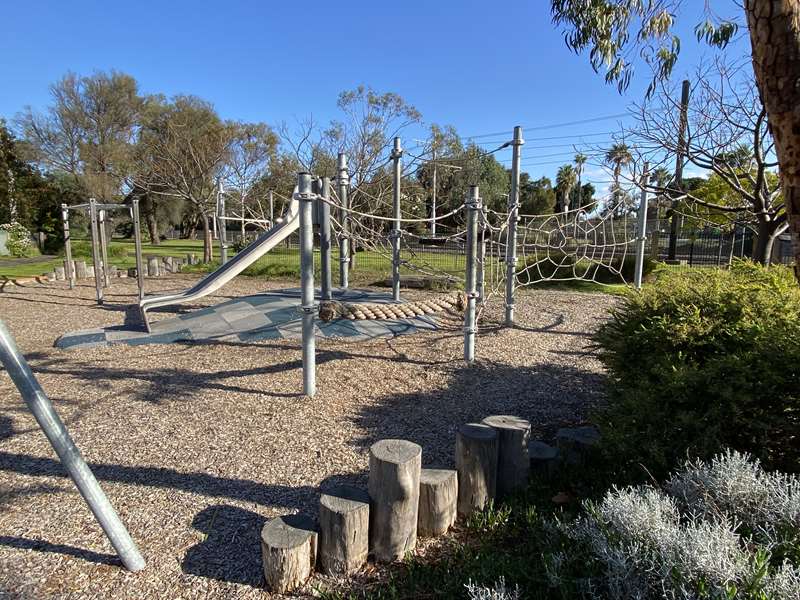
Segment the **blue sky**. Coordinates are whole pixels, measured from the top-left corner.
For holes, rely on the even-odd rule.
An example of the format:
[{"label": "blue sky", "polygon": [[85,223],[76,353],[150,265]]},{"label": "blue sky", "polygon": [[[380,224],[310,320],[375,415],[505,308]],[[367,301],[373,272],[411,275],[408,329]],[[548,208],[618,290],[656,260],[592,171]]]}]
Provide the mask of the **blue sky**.
[{"label": "blue sky", "polygon": [[[48,103],[48,86],[70,70],[81,74],[114,68],[136,77],[143,92],[191,93],[212,101],[224,118],[275,123],[313,115],[316,122],[326,122],[335,115],[337,93],[364,83],[380,91],[396,91],[420,110],[427,123],[453,124],[465,136],[510,130],[517,123],[526,127],[525,167],[534,176],[553,175],[559,164],[538,164],[568,159],[575,136],[616,130],[625,119],[611,119],[561,128],[552,125],[622,113],[631,102],[640,100],[649,79],[643,68],[623,97],[590,68],[587,58],[570,53],[550,19],[549,1],[520,1],[292,2],[229,1],[225,3],[169,1],[110,2],[50,1],[8,2],[4,9],[5,35],[0,38],[0,116],[10,118],[27,104],[39,109]],[[691,27],[699,18],[694,9],[687,9],[681,58],[674,77],[688,75],[708,50],[694,42]],[[732,1],[715,0],[713,4],[736,15]],[[746,53],[747,38],[740,40],[732,52]],[[585,139],[604,142],[606,134]],[[419,132],[409,131],[409,143]]]}]

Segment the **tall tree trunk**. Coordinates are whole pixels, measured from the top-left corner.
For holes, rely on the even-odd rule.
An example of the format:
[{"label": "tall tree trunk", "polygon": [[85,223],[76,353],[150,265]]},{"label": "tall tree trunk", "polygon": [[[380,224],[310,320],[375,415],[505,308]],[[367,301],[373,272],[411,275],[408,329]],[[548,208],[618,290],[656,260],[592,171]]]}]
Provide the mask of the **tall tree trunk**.
[{"label": "tall tree trunk", "polygon": [[211,230],[209,226],[209,220],[207,215],[203,212],[201,214],[203,229],[204,251],[203,263],[209,263],[213,258],[213,248]]},{"label": "tall tree trunk", "polygon": [[745,0],[744,5],[750,33],[754,70],[762,102],[767,111],[770,126],[781,171],[782,189],[795,259],[795,275],[800,281],[800,0]]},{"label": "tall tree trunk", "polygon": [[158,234],[157,219],[154,210],[148,210],[146,214],[146,225],[150,236],[151,244],[156,245],[160,245],[160,239]]},{"label": "tall tree trunk", "polygon": [[764,220],[759,222],[753,247],[752,260],[761,264],[766,265],[770,263],[775,239],[777,238],[776,233],[779,228],[778,224]]}]

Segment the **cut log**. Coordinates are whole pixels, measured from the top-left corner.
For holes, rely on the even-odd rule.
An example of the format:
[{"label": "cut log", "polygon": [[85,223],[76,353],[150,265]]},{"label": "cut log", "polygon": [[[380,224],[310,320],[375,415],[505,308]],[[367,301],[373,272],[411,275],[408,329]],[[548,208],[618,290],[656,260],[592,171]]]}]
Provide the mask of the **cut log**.
[{"label": "cut log", "polygon": [[370,514],[370,547],[377,562],[390,562],[401,559],[416,546],[416,541],[419,501],[419,484],[422,448],[418,445],[405,440],[390,439],[377,442],[370,447],[369,476]]},{"label": "cut log", "polygon": [[500,498],[505,497],[525,487],[528,481],[530,470],[530,462],[528,451],[531,427],[529,421],[510,415],[493,415],[484,419],[483,423],[495,429],[498,435],[498,453],[497,494]]},{"label": "cut log", "polygon": [[585,464],[587,458],[598,445],[601,437],[599,431],[594,426],[579,426],[581,427],[559,429],[556,434],[556,445],[564,462],[569,465],[580,465]]},{"label": "cut log", "polygon": [[262,561],[267,588],[274,593],[288,593],[303,585],[312,573],[316,562],[317,536],[313,522],[309,517],[302,515],[289,515],[270,520],[264,526],[261,533]]},{"label": "cut log", "polygon": [[162,262],[164,267],[164,271],[167,273],[172,273],[173,271],[173,258],[170,256],[166,256],[162,257]]},{"label": "cut log", "polygon": [[342,485],[322,494],[320,501],[319,521],[320,525],[319,548],[319,561],[321,572],[332,575],[346,575],[358,569],[366,562],[369,550],[369,494],[364,490],[346,485]]},{"label": "cut log", "polygon": [[54,269],[56,280],[65,280],[66,276],[65,266],[55,266]]},{"label": "cut log", "polygon": [[535,440],[530,442],[528,449],[531,473],[536,476],[545,479],[552,478],[556,473],[559,461],[559,453],[558,449],[540,441]]},{"label": "cut log", "polygon": [[76,279],[83,279],[87,278],[87,265],[85,261],[81,260],[75,260],[75,273]]},{"label": "cut log", "polygon": [[420,477],[420,491],[418,525],[418,536],[432,537],[444,534],[455,522],[457,510],[458,484],[457,474],[456,470],[434,469],[422,469]]},{"label": "cut log", "polygon": [[159,276],[159,261],[157,256],[147,256],[147,275],[150,277],[155,277]]},{"label": "cut log", "polygon": [[498,437],[494,428],[478,423],[470,423],[461,426],[457,433],[455,462],[458,474],[458,501],[457,508],[459,516],[467,516],[477,510],[481,510],[495,497],[498,459]]}]

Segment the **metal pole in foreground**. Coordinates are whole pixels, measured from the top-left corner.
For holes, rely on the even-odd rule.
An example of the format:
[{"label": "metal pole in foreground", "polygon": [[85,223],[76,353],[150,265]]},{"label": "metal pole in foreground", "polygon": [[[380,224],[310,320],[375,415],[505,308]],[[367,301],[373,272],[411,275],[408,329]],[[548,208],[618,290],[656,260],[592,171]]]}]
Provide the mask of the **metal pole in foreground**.
[{"label": "metal pole in foreground", "polygon": [[145,562],[125,527],[72,440],[65,426],[54,409],[50,401],[31,371],[4,322],[0,320],[0,360],[56,452],[61,462],[101,526],[125,567],[131,571],[141,571],[145,566]]},{"label": "metal pole in foreground", "polygon": [[136,196],[132,201],[132,215],[134,232],[136,267],[139,299],[143,299],[145,295],[144,290],[144,269],[142,251],[142,245],[139,208],[139,200]]},{"label": "metal pole in foreground", "polygon": [[102,267],[103,281],[105,288],[110,286],[108,255],[108,245],[106,231],[106,212],[103,208],[97,211],[98,219],[99,236],[102,262]]},{"label": "metal pole in foreground", "polygon": [[76,275],[74,271],[74,264],[72,259],[70,230],[69,225],[69,211],[66,204],[61,204],[64,240],[65,244],[65,269],[67,278],[69,282],[69,288],[73,289],[75,286]]},{"label": "metal pole in foreground", "polygon": [[647,187],[649,180],[649,164],[645,162],[642,183],[641,197],[637,217],[637,227],[636,250],[634,280],[634,287],[641,290],[642,282],[646,236],[647,212],[648,208]]},{"label": "metal pole in foreground", "polygon": [[225,201],[222,181],[219,181],[217,195],[217,208],[218,234],[220,249],[220,256],[222,265],[226,264],[227,260],[227,250],[226,229],[227,227],[225,217]]},{"label": "metal pole in foreground", "polygon": [[324,176],[321,183],[320,214],[320,249],[321,271],[321,294],[323,300],[332,300],[332,295],[331,250],[330,204],[328,203],[330,196],[330,178]]},{"label": "metal pole in foreground", "polygon": [[400,301],[400,257],[401,217],[400,195],[401,165],[401,158],[403,154],[399,137],[395,137],[393,149],[391,155],[393,162],[393,205],[394,227],[390,234],[392,245],[392,293],[394,301]]},{"label": "metal pole in foreground", "polygon": [[96,201],[93,197],[89,202],[89,210],[92,254],[93,266],[95,280],[97,303],[103,305],[103,287],[101,278],[102,276],[98,246],[98,238],[99,234],[98,227]]},{"label": "metal pole in foreground", "polygon": [[350,260],[349,255],[350,246],[349,231],[349,208],[348,191],[349,179],[347,163],[347,156],[343,153],[339,153],[337,161],[338,167],[337,183],[339,200],[341,207],[341,214],[340,218],[341,226],[340,249],[340,288],[344,290],[348,289],[349,285],[349,264]]},{"label": "metal pole in foreground", "polygon": [[514,326],[514,291],[516,280],[517,248],[517,222],[519,218],[519,192],[521,147],[524,143],[522,136],[522,129],[519,125],[514,130],[512,144],[512,165],[511,188],[508,200],[508,224],[506,242],[506,287],[505,310],[505,326]]},{"label": "metal pole in foreground", "polygon": [[300,213],[299,217],[300,239],[301,293],[302,331],[303,393],[312,398],[316,393],[315,371],[315,345],[314,322],[315,315],[314,292],[313,233],[312,212],[314,196],[311,190],[312,181],[310,172],[299,172],[298,177],[298,198],[300,202]]},{"label": "metal pole in foreground", "polygon": [[478,215],[478,248],[477,252],[476,283],[477,298],[482,306],[485,301],[485,272],[486,250],[486,242],[485,238],[486,232],[486,217],[482,205]]},{"label": "metal pole in foreground", "polygon": [[467,215],[467,248],[465,285],[466,289],[466,307],[464,321],[464,360],[469,363],[474,362],[475,354],[476,320],[476,300],[478,295],[476,288],[476,271],[478,236],[478,214],[481,209],[481,203],[478,186],[470,186],[469,196],[466,201]]}]

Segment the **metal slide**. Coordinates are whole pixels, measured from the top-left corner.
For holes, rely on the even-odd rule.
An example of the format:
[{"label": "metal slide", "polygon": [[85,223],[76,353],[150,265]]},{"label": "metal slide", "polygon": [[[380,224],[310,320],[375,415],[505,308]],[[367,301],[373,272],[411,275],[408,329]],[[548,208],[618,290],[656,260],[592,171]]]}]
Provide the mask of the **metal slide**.
[{"label": "metal slide", "polygon": [[147,316],[147,311],[153,308],[180,304],[193,301],[212,293],[219,289],[284,240],[299,227],[299,201],[295,199],[293,193],[293,197],[284,216],[276,220],[276,224],[262,234],[235,256],[187,290],[176,294],[147,297],[139,301],[139,306],[142,318],[149,333],[150,325]]}]

